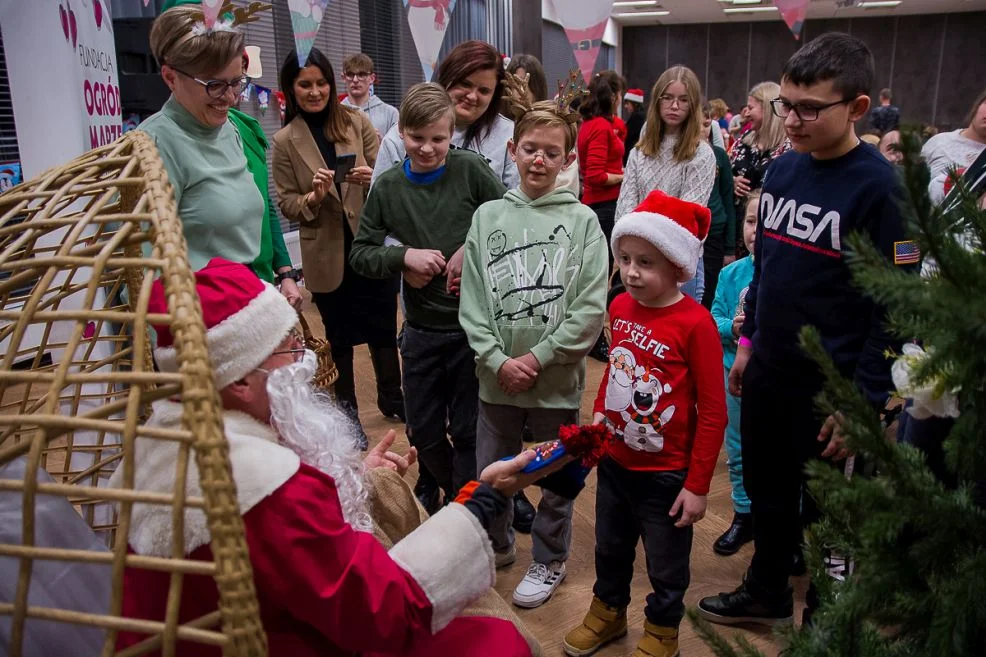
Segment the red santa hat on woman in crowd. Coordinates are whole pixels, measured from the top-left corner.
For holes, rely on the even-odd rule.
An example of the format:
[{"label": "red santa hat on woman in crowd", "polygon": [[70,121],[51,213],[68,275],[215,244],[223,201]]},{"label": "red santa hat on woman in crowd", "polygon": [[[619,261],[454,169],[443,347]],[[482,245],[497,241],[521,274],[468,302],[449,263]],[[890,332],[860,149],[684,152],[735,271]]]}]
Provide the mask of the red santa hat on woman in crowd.
[{"label": "red santa hat on woman in crowd", "polygon": [[679,281],[686,282],[694,278],[703,243],[708,236],[711,220],[711,211],[706,207],[669,196],[658,190],[653,190],[634,211],[618,219],[612,232],[611,245],[615,256],[620,238],[627,236],[635,236],[650,242],[670,261],[680,269]]},{"label": "red santa hat on woman in crowd", "polygon": [[[217,389],[221,389],[243,377],[266,360],[277,348],[297,323],[297,314],[280,292],[271,285],[261,280],[246,266],[215,257],[202,269],[195,273],[196,285],[207,335],[208,352],[213,365]],[[168,325],[154,325],[158,342],[154,354],[159,369],[164,372],[177,372],[179,368],[175,346],[176,337],[171,332]],[[160,279],[153,284],[148,306],[148,313],[168,314],[168,306],[164,286]]]},{"label": "red santa hat on woman in crowd", "polygon": [[624,95],[624,100],[634,102],[640,104],[644,103],[644,93],[642,89],[636,88],[628,89]]}]

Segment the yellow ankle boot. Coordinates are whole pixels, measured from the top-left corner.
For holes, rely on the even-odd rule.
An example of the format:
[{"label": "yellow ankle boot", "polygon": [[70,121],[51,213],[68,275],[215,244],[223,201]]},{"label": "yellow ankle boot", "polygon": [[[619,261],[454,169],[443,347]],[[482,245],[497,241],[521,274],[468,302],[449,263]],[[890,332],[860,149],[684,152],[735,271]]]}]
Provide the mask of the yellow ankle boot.
[{"label": "yellow ankle boot", "polygon": [[627,631],[626,608],[620,609],[608,606],[594,596],[589,610],[581,624],[566,635],[563,646],[565,653],[572,657],[584,657],[591,654],[607,643],[618,638],[625,636]]},{"label": "yellow ankle boot", "polygon": [[679,657],[678,632],[677,628],[657,626],[645,620],[644,633],[631,657]]}]

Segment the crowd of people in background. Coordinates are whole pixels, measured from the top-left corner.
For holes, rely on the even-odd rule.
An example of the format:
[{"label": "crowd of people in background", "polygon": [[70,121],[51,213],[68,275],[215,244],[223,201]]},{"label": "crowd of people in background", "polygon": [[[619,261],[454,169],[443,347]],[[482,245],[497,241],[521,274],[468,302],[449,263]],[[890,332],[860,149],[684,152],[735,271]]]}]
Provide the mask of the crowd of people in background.
[{"label": "crowd of people in background", "polygon": [[[898,206],[901,114],[887,88],[872,108],[873,58],[864,42],[845,34],[827,33],[806,44],[785,64],[780,79],[758,82],[735,113],[722,99],[705,99],[699,76],[683,65],[655,72],[650,89],[632,88],[617,71],[603,70],[552,99],[538,58],[515,53],[508,62],[488,43],[468,40],[452,49],[436,68],[434,80],[409,88],[397,110],[373,95],[376,72],[371,57],[357,52],[339,64],[347,88],[340,91],[332,62],[316,48],[302,66],[291,52],[279,73],[287,104],[283,128],[273,137],[272,170],[277,199],[266,198],[267,171],[255,167],[267,145],[232,107],[245,82],[242,34],[195,30],[196,13],[181,6],[162,13],[151,32],[152,46],[172,95],[163,109],[140,126],[155,139],[175,194],[194,270],[218,258],[249,266],[298,309],[301,276],[322,319],[339,375],[334,398],[352,426],[356,450],[370,445],[360,425],[355,389],[354,346],[369,345],[380,413],[403,422],[421,467],[415,493],[428,514],[467,501],[489,535],[496,569],[515,562],[514,528],[534,534],[529,566],[512,599],[527,609],[547,603],[566,576],[574,502],[582,483],[545,489],[536,511],[514,486],[495,486],[473,499],[479,476],[522,449],[525,434],[544,442],[577,421],[584,388],[598,386],[592,422],[606,425],[617,438],[597,470],[595,583],[584,621],[565,635],[564,651],[580,657],[625,634],[635,548],[643,540],[652,592],[647,598],[645,631],[635,655],[676,656],[694,523],[702,519],[717,454],[725,441],[735,518],[712,549],[727,557],[752,540],[756,548],[747,578],[733,591],[701,600],[699,611],[713,622],[778,624],[792,620],[793,600],[788,578],[801,570],[802,527],[818,518],[803,478],[806,460],[823,458],[843,468],[847,458],[837,416],[819,420],[812,404],[822,375],[799,349],[798,329],[814,324],[829,355],[881,411],[893,389],[887,352],[898,348],[879,306],[853,286],[843,255],[850,232],[867,234],[893,265],[913,267],[894,250],[908,239]],[[967,127],[929,138],[922,153],[931,171],[931,197],[940,202],[958,169],[970,167],[986,148],[986,92],[974,101]],[[299,227],[302,272],[291,267],[272,204]],[[586,356],[607,363],[602,381],[586,381]],[[325,645],[370,650],[325,634]],[[857,136],[856,124],[868,121],[875,134]],[[815,607],[810,590],[805,623]]]}]

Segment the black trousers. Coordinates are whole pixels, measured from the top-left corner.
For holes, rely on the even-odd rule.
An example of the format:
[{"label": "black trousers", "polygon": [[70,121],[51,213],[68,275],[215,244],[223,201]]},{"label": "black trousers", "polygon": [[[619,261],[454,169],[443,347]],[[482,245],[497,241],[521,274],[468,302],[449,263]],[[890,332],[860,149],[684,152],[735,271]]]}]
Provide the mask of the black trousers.
[{"label": "black trousers", "polygon": [[599,463],[596,504],[596,540],[595,557],[596,581],[593,590],[595,596],[610,607],[625,608],[630,604],[630,592],[637,542],[643,538],[648,578],[654,591],[647,596],[645,614],[650,623],[664,627],[678,627],[684,614],[684,596],[690,581],[689,558],[693,534],[692,527],[678,528],[674,526],[676,519],[667,515],[682,488],[687,471],[648,472],[627,470],[608,457]]},{"label": "black trousers", "polygon": [[409,442],[418,450],[418,457],[448,496],[453,496],[463,486],[476,478],[476,434],[479,386],[475,373],[474,353],[469,346],[465,333],[460,331],[431,331],[406,324],[400,336],[400,351],[403,362],[403,383]]},{"label": "black trousers", "polygon": [[594,211],[599,222],[600,227],[606,238],[608,262],[608,267],[607,272],[611,274],[613,267],[613,256],[612,251],[609,247],[611,240],[612,233],[615,223],[615,216],[617,201],[613,200],[592,204],[588,206]]},{"label": "black trousers", "polygon": [[[398,409],[403,409],[404,402],[401,387],[401,371],[397,347],[376,347],[371,345],[368,347],[376,379],[377,404],[382,413],[393,414]],[[332,344],[331,349],[332,358],[339,372],[339,376],[334,386],[335,395],[338,400],[351,405],[353,409],[358,409],[355,388],[354,365],[354,348],[346,345],[338,346]]]},{"label": "black trousers", "polygon": [[754,354],[744,371],[741,404],[741,435],[744,486],[750,499],[754,525],[755,552],[751,563],[750,576],[759,587],[770,595],[782,595],[787,589],[795,552],[802,542],[802,527],[819,520],[817,507],[805,488],[806,478],[803,468],[809,460],[819,458],[826,444],[816,440],[823,421],[814,406],[814,398],[822,387],[820,374],[814,369],[793,374],[782,374],[769,369]]},{"label": "black trousers", "polygon": [[726,225],[722,225],[713,229],[710,233],[704,244],[703,260],[705,276],[705,283],[702,301],[702,305],[711,310],[719,277],[723,264],[726,249],[725,238]]}]

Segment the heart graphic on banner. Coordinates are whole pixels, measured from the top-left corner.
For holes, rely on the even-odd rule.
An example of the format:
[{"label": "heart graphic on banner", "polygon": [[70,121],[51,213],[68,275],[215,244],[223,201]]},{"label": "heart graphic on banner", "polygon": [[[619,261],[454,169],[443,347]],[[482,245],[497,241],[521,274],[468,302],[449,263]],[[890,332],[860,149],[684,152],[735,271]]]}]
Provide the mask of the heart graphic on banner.
[{"label": "heart graphic on banner", "polygon": [[810,0],[773,0],[773,4],[777,7],[783,19],[796,39],[800,40],[800,35],[803,28]]},{"label": "heart graphic on banner", "polygon": [[430,81],[437,64],[438,57],[450,20],[451,15],[456,5],[456,0],[403,0],[407,13],[408,22],[423,71],[425,81]]},{"label": "heart graphic on banner", "polygon": [[555,11],[564,28],[572,48],[577,63],[586,81],[591,81],[602,40],[613,7],[613,0],[556,0],[554,4]]},{"label": "heart graphic on banner", "polygon": [[205,26],[208,29],[212,29],[216,22],[223,4],[223,0],[202,0],[202,7]]}]

